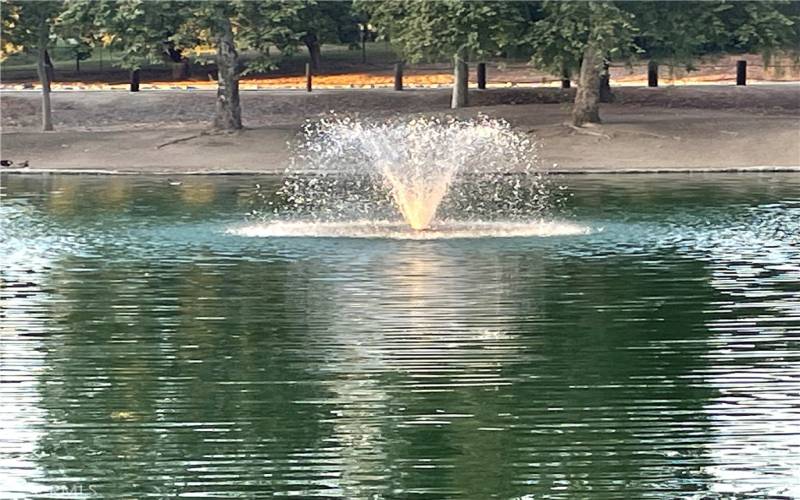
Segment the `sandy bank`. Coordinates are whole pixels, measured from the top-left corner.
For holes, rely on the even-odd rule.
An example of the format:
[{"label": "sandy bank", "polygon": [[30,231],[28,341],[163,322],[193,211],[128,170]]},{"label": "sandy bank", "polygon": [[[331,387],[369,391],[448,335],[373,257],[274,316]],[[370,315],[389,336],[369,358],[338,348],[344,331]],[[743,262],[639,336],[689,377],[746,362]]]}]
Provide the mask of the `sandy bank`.
[{"label": "sandy bank", "polygon": [[[354,90],[307,93],[287,91],[244,92],[243,109],[247,130],[231,135],[205,135],[205,124],[213,112],[213,92],[60,92],[53,95],[57,132],[41,134],[36,130],[39,95],[31,92],[0,92],[2,108],[2,158],[16,163],[8,171],[27,161],[29,170],[137,173],[239,173],[283,171],[289,161],[292,146],[305,119],[317,119],[332,111],[377,119],[398,114],[419,113],[449,113],[447,90],[427,90],[396,92],[376,90]],[[526,89],[473,92],[473,106],[455,113],[464,117],[483,114],[504,119],[539,140],[543,168],[558,171],[654,171],[751,169],[766,170],[790,170],[800,167],[800,86],[769,87],[617,88],[617,102],[602,106],[603,125],[581,131],[566,125],[569,112],[569,93],[555,89]]]}]

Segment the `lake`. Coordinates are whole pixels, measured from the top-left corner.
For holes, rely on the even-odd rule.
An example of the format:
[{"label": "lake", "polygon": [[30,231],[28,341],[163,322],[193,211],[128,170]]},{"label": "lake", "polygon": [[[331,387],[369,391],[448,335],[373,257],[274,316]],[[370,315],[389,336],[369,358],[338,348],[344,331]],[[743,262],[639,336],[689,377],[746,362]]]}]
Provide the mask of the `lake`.
[{"label": "lake", "polygon": [[144,177],[140,176],[3,175],[0,211],[0,369],[0,498],[134,498],[290,496],[332,498],[632,498],[800,496],[800,177],[796,174],[568,175],[558,179],[570,195],[554,217],[587,228],[586,233],[545,236],[416,240],[330,237],[248,237],[231,231],[268,206],[276,178],[245,176]]}]

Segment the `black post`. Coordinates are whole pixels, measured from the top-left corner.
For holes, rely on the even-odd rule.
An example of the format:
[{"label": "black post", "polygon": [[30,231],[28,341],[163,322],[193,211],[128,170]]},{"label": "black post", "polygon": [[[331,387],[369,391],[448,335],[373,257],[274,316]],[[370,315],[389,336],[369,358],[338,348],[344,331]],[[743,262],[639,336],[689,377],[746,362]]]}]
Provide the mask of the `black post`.
[{"label": "black post", "polygon": [[736,86],[746,86],[746,81],[747,61],[745,60],[738,60],[737,63],[737,69]]},{"label": "black post", "polygon": [[647,72],[648,80],[648,87],[658,87],[658,63],[652,60],[648,62]]},{"label": "black post", "polygon": [[403,91],[403,62],[397,62],[394,67],[394,91]]},{"label": "black post", "polygon": [[361,30],[361,60],[362,64],[366,64],[366,45],[367,31],[365,26]]},{"label": "black post", "polygon": [[310,62],[305,64],[306,87],[307,92],[312,92],[312,75]]},{"label": "black post", "polygon": [[76,73],[80,74],[80,56],[78,55],[76,55]]},{"label": "black post", "polygon": [[138,92],[140,83],[140,70],[136,69],[131,71],[130,76],[130,92]]},{"label": "black post", "polygon": [[603,65],[603,69],[601,74],[599,86],[599,94],[600,102],[604,103],[608,103],[613,101],[613,95],[611,91],[610,84],[610,71],[609,64],[606,60]]},{"label": "black post", "polygon": [[483,63],[478,63],[477,68],[477,85],[478,89],[486,89],[486,64],[482,62]]}]

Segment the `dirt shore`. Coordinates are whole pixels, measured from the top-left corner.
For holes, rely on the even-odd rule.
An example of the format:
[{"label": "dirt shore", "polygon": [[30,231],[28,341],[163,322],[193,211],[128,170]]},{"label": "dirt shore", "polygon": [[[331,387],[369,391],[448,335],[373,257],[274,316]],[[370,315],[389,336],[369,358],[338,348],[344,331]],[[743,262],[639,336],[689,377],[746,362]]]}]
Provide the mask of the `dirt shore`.
[{"label": "dirt shore", "polygon": [[578,130],[567,125],[572,93],[558,89],[498,89],[471,92],[471,107],[452,113],[448,110],[449,92],[445,89],[411,90],[400,92],[379,89],[359,90],[326,90],[309,93],[294,91],[249,91],[242,94],[243,116],[247,129],[235,134],[211,135],[204,133],[214,107],[213,91],[86,92],[54,92],[53,101],[56,132],[38,133],[39,94],[31,91],[0,91],[2,158],[15,164],[0,171],[11,171],[27,161],[27,171],[84,171],[132,173],[205,173],[280,172],[288,165],[292,142],[298,139],[301,126],[308,119],[315,120],[333,111],[371,120],[412,113],[447,114],[469,117],[481,114],[508,120],[512,125],[538,138],[543,169],[565,172],[594,171],[649,171],[759,169],[800,170],[800,85],[761,85],[751,87],[713,86],[616,89],[616,102],[602,106],[602,126]]}]

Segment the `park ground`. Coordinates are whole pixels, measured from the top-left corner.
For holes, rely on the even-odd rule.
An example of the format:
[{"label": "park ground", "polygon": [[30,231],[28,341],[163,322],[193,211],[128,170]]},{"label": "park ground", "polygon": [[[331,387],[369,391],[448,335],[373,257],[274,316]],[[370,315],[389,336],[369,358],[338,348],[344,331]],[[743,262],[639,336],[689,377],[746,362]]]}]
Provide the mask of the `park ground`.
[{"label": "park ground", "polygon": [[800,169],[800,84],[783,83],[738,87],[731,85],[615,88],[615,102],[601,105],[603,125],[579,130],[568,125],[572,91],[553,88],[513,88],[470,91],[470,108],[449,111],[449,89],[409,89],[399,92],[386,89],[323,89],[308,93],[297,90],[255,90],[242,92],[242,111],[246,130],[232,134],[210,134],[207,127],[214,110],[215,92],[202,90],[150,90],[137,93],[122,91],[59,91],[52,94],[56,132],[39,133],[39,92],[6,90],[0,92],[2,159],[15,162],[7,171],[25,164],[29,170],[104,171],[131,173],[167,173],[280,172],[290,163],[292,144],[300,140],[303,123],[337,112],[365,119],[383,119],[396,115],[433,114],[472,117],[481,114],[502,119],[539,140],[542,168],[559,172],[761,169]]}]

